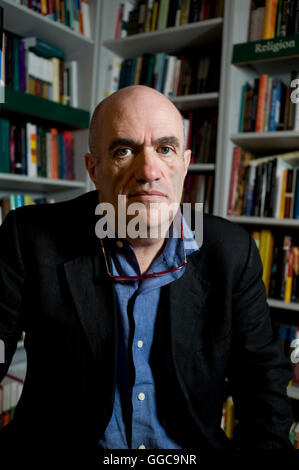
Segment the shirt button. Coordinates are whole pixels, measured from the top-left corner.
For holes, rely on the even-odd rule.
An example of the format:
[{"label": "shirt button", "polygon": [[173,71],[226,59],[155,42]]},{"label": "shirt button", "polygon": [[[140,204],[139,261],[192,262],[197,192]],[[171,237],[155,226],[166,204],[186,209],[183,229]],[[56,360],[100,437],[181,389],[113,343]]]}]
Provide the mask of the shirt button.
[{"label": "shirt button", "polygon": [[122,242],[118,240],[116,243],[116,245],[120,248],[124,247],[123,246],[123,242]]},{"label": "shirt button", "polygon": [[140,445],[139,445],[138,449],[146,449],[146,447],[142,444]]},{"label": "shirt button", "polygon": [[143,342],[144,341],[140,340],[137,342],[137,347],[140,348],[144,347],[143,346]]},{"label": "shirt button", "polygon": [[145,398],[145,394],[143,393],[139,393],[138,395],[138,399],[141,401],[143,401]]}]

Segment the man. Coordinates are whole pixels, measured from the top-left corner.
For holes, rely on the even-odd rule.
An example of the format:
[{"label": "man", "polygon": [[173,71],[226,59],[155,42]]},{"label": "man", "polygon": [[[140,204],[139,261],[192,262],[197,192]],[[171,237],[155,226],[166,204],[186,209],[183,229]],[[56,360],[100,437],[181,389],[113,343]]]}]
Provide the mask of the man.
[{"label": "man", "polygon": [[[255,243],[245,230],[219,217],[204,215],[202,247],[195,243],[186,249],[183,239],[192,239],[190,227],[179,213],[171,215],[167,208],[180,202],[184,180],[190,160],[190,150],[184,148],[184,136],[181,116],[171,102],[155,90],[140,85],[120,90],[102,102],[93,115],[90,131],[90,152],[85,157],[87,171],[98,189],[71,201],[50,205],[24,207],[9,213],[0,230],[1,277],[0,334],[6,345],[6,363],[0,366],[1,378],[5,375],[21,331],[26,330],[25,345],[29,364],[24,389],[13,420],[0,434],[2,443],[34,453],[35,448],[49,449],[52,456],[59,452],[90,455],[98,448],[130,448],[223,449],[232,447],[220,427],[225,381],[228,377],[239,419],[241,448],[287,449],[291,447],[288,436],[292,420],[286,388],[292,374],[292,367],[283,354],[279,339],[272,326],[262,278],[262,265]],[[99,201],[115,208],[115,238],[102,237],[96,227]],[[120,234],[120,221],[124,214],[127,227],[133,220],[134,210],[130,214],[130,204],[141,204],[139,224],[145,226],[146,236],[136,238],[130,233]],[[175,221],[182,221],[182,238],[173,236]],[[118,205],[118,195],[124,196],[125,212],[121,214]],[[158,237],[147,236],[156,227]]]}]

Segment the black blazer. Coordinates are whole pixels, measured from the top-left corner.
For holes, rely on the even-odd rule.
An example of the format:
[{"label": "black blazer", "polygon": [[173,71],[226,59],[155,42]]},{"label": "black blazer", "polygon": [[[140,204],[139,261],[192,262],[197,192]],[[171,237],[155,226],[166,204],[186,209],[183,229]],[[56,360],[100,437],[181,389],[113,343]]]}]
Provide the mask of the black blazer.
[{"label": "black blazer", "polygon": [[[97,192],[93,191],[71,201],[53,204],[22,207],[9,213],[0,229],[0,336],[6,345],[6,364],[0,364],[0,380],[6,373],[21,331],[26,330],[25,346],[28,361],[27,374],[22,395],[16,410],[14,419],[0,434],[0,444],[17,449],[23,447],[30,453],[39,448],[50,448],[52,455],[58,449],[95,449],[109,421],[113,409],[116,363],[116,312],[113,286],[107,277],[99,242],[95,234]],[[262,278],[262,264],[254,241],[244,229],[220,217],[204,215],[203,244],[200,251],[189,255],[185,275],[162,289],[168,300],[168,320],[165,334],[169,340],[169,351],[174,373],[172,387],[176,387],[175,400],[171,401],[172,415],[179,417],[177,423],[187,437],[185,447],[223,449],[229,446],[229,442],[220,428],[225,380],[229,379],[239,417],[242,448],[291,448],[288,437],[292,419],[286,387],[292,376],[292,365],[283,353],[280,340],[272,326]]]}]

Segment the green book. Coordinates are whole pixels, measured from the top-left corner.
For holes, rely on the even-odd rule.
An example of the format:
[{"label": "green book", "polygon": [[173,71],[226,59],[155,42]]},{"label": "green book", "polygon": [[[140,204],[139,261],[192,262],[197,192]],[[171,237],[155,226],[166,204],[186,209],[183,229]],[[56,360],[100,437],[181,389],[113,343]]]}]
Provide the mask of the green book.
[{"label": "green book", "polygon": [[29,49],[36,54],[46,58],[51,58],[56,57],[62,60],[66,59],[65,58],[65,54],[64,51],[42,40],[35,37],[28,37],[23,39],[24,45],[26,49]]},{"label": "green book", "polygon": [[242,132],[243,130],[244,117],[245,105],[245,101],[247,89],[248,88],[247,84],[246,84],[242,86],[241,101],[240,112],[239,123],[239,127],[238,132]]},{"label": "green book", "polygon": [[160,3],[159,9],[157,26],[157,30],[159,30],[163,29],[167,27],[168,14],[169,8],[169,0],[161,0]]},{"label": "green book", "polygon": [[1,156],[0,161],[0,172],[3,173],[10,173],[10,124],[8,120],[4,119],[0,119],[0,152]]},{"label": "green book", "polygon": [[155,55],[151,55],[149,59],[149,65],[148,72],[145,85],[151,87],[153,82],[154,66],[155,68],[156,57]]}]

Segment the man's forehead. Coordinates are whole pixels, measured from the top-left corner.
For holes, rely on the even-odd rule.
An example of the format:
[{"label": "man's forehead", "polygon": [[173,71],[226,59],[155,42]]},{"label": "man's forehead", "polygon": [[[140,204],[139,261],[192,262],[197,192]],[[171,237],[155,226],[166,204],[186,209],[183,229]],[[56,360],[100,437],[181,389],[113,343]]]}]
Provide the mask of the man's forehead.
[{"label": "man's forehead", "polygon": [[130,109],[119,109],[113,112],[112,108],[109,115],[104,118],[105,128],[121,137],[124,134],[149,133],[155,133],[157,138],[167,134],[171,131],[179,136],[183,130],[183,121],[181,115],[177,112],[167,109],[160,108],[153,110],[140,109],[133,107]]}]

